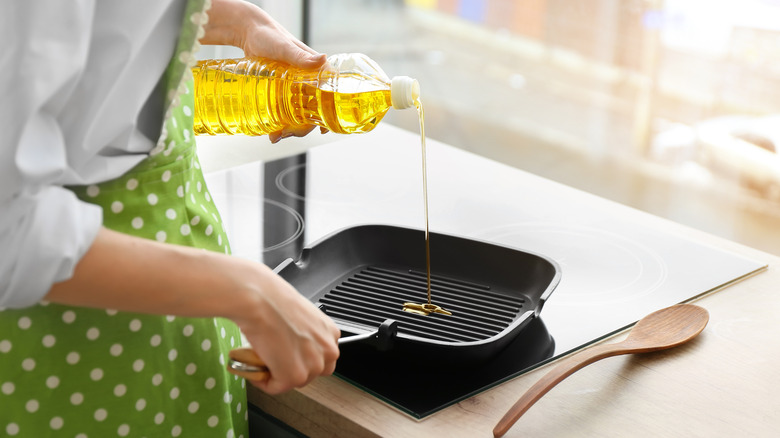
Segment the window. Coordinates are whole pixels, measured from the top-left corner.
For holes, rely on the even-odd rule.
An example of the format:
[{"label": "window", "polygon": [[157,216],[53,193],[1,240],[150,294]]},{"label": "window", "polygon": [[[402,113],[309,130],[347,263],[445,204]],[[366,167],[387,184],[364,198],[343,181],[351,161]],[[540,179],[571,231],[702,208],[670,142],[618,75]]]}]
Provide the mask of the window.
[{"label": "window", "polygon": [[[408,0],[404,1],[322,0],[308,2],[310,45],[325,53],[364,52],[380,64],[389,76],[406,75],[419,79],[426,112],[426,133],[431,138],[502,161],[540,175],[771,252],[780,253],[780,233],[775,231],[780,207],[780,70],[780,2],[773,0],[561,0]],[[384,121],[417,132],[415,116],[391,112]]]}]

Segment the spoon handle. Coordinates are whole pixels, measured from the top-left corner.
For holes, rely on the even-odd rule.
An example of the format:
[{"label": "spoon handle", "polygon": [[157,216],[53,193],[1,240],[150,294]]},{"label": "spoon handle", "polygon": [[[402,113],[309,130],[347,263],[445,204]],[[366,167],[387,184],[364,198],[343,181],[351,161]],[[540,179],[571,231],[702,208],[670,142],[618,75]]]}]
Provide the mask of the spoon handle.
[{"label": "spoon handle", "polygon": [[553,387],[578,370],[592,363],[605,358],[628,353],[634,351],[619,343],[598,345],[584,350],[565,359],[533,385],[507,412],[497,424],[493,430],[494,437],[502,437],[520,417],[536,402]]}]

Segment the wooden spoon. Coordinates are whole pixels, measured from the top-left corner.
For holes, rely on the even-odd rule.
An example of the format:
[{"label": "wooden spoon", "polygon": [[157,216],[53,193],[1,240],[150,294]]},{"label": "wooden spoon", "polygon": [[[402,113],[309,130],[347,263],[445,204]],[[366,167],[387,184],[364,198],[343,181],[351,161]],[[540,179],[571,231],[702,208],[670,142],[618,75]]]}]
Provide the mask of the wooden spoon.
[{"label": "wooden spoon", "polygon": [[536,383],[509,409],[493,430],[494,437],[502,437],[520,417],[536,402],[554,386],[576,371],[592,363],[605,358],[623,354],[652,352],[677,346],[692,339],[702,332],[708,322],[709,316],[705,308],[689,304],[679,304],[659,310],[646,316],[636,323],[626,339],[618,343],[598,345],[580,352],[564,360]]}]

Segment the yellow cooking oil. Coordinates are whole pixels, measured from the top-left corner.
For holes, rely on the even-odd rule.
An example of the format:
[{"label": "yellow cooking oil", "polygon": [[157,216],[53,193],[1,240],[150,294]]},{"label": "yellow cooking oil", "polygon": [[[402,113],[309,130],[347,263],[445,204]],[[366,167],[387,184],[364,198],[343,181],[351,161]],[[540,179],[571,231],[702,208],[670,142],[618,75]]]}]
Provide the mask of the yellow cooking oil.
[{"label": "yellow cooking oil", "polygon": [[448,311],[432,303],[430,248],[428,214],[427,171],[423,105],[419,97],[419,85],[416,80],[405,76],[396,76],[391,81],[375,63],[363,54],[338,54],[330,57],[322,68],[315,70],[298,69],[281,62],[260,59],[206,60],[198,62],[193,68],[195,102],[194,117],[194,130],[196,134],[239,134],[255,136],[277,132],[288,126],[315,125],[336,133],[345,134],[368,132],[375,128],[390,108],[402,109],[416,107],[418,114],[421,136],[427,290],[427,303],[404,303],[403,310],[420,315],[440,314],[451,315]]},{"label": "yellow cooking oil", "polygon": [[452,313],[441,307],[432,303],[431,274],[430,240],[429,225],[428,193],[427,174],[427,155],[425,138],[424,119],[424,111],[421,99],[418,97],[414,99],[414,105],[417,109],[420,128],[422,157],[421,161],[422,167],[422,189],[424,208],[424,237],[426,264],[427,296],[427,303],[415,303],[407,302],[403,303],[402,309],[407,312],[419,315],[427,316],[433,314],[441,314],[450,316]]},{"label": "yellow cooking oil", "polygon": [[[240,134],[257,136],[279,131],[287,126],[302,125],[316,125],[336,133],[345,134],[368,132],[379,123],[392,105],[390,88],[376,88],[368,91],[354,92],[342,92],[329,90],[321,84],[335,81],[330,71],[296,69],[280,62],[251,59],[235,60],[201,60],[193,69],[195,97],[194,130],[196,134]],[[343,85],[350,82],[357,83],[363,79],[359,74],[339,73],[337,80]]]}]

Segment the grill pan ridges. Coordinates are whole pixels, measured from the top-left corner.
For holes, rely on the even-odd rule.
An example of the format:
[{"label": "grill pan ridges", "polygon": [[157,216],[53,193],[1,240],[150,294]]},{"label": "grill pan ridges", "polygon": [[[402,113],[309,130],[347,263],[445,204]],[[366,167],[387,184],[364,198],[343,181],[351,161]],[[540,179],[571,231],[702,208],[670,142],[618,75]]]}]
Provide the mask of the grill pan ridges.
[{"label": "grill pan ridges", "polygon": [[[404,301],[427,302],[424,231],[389,225],[361,225],[340,230],[324,237],[303,250],[298,260],[287,259],[274,270],[311,301],[322,306],[347,335],[375,330],[384,320],[391,318],[399,322],[396,344],[401,348],[421,349],[433,355],[456,350],[458,359],[466,357],[485,358],[499,351],[533,318],[539,315],[544,303],[560,281],[560,269],[554,261],[544,256],[496,244],[444,234],[430,233],[433,303],[453,312],[452,316],[438,315],[422,316],[403,312],[402,307]],[[485,307],[486,299],[494,303]]]}]

